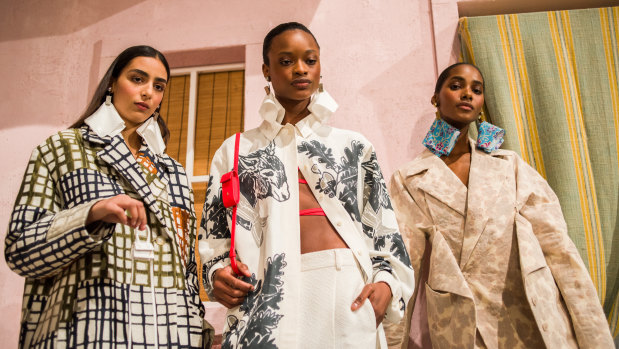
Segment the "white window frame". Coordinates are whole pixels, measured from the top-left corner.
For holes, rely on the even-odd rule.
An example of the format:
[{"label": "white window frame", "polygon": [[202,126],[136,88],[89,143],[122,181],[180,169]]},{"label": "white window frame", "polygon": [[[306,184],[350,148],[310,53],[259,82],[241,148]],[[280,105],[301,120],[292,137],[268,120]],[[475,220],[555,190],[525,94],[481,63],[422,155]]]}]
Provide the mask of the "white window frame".
[{"label": "white window frame", "polygon": [[194,174],[195,133],[196,116],[197,100],[198,74],[203,73],[211,73],[229,71],[234,71],[245,70],[245,63],[237,63],[233,64],[226,64],[206,66],[194,67],[171,69],[170,76],[178,76],[189,75],[190,79],[188,109],[187,147],[186,150],[186,162],[185,169],[190,183],[199,183],[208,182],[208,175],[196,176]]}]

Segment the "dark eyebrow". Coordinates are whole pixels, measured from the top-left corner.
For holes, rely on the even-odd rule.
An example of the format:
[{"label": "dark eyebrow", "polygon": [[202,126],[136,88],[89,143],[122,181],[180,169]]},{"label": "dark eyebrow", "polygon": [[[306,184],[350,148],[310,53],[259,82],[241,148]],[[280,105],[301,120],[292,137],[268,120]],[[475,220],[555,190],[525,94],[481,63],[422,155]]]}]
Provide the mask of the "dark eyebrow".
[{"label": "dark eyebrow", "polygon": [[[142,70],[135,68],[136,69],[132,69],[128,72],[134,72],[144,76],[149,77],[149,74]],[[167,84],[167,80],[156,76],[155,81],[165,83]]]},{"label": "dark eyebrow", "polygon": [[[465,81],[465,79],[463,77],[459,76],[453,76],[449,79],[452,80]],[[473,80],[472,84],[481,84],[483,87],[483,82],[477,80]]]},{"label": "dark eyebrow", "polygon": [[[277,54],[281,55],[291,55],[294,53],[287,51],[282,51]],[[306,50],[305,53],[311,53],[318,52],[317,50],[309,49],[311,50]]]}]

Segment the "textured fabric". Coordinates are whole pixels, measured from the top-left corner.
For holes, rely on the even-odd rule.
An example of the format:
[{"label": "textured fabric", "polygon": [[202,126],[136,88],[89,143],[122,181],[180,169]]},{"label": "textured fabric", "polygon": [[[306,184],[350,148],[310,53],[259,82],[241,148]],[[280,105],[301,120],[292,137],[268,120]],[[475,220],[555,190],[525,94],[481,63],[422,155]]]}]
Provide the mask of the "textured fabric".
[{"label": "textured fabric", "polygon": [[614,336],[619,339],[619,252],[617,248],[619,236],[619,179],[619,7],[462,18],[459,31],[465,61],[476,64],[485,75],[485,98],[490,121],[507,130],[504,147],[516,151],[547,180],[558,196],[568,225],[568,231],[588,269],[608,319]]},{"label": "textured fabric", "polygon": [[299,316],[301,322],[298,336],[299,348],[306,348],[310,349],[319,348],[377,348],[377,333],[374,311],[368,299],[360,308],[354,312],[350,308],[354,300],[364,287],[363,279],[354,257],[349,249],[336,249],[309,253],[301,255],[301,297],[304,301],[300,303]]},{"label": "textured fabric", "polygon": [[436,118],[421,144],[438,156],[445,155],[449,155],[453,148],[457,139],[460,134],[460,131],[440,118]]},{"label": "textured fabric", "polygon": [[[427,283],[416,282],[416,295],[422,286],[425,290],[427,312],[426,317],[433,348],[440,348],[608,348],[613,345],[603,312],[587,271],[574,245],[568,236],[558,200],[544,179],[512,151],[498,150],[488,154],[472,147],[468,189],[440,158],[427,151],[395,172],[390,183],[390,190],[400,226],[416,275],[423,276],[422,269],[429,268]],[[428,266],[421,265],[427,241],[432,247]],[[416,311],[411,306],[416,300],[411,299],[407,316],[411,319]]]},{"label": "textured fabric", "polygon": [[[242,305],[229,310],[224,335],[223,347],[265,347],[294,348],[298,346],[297,335],[301,330],[298,310],[301,302],[300,277],[301,254],[300,243],[298,170],[306,180],[313,194],[329,220],[353,253],[360,266],[365,284],[381,278],[390,285],[393,297],[386,314],[387,319],[397,322],[403,315],[405,305],[411,294],[414,280],[409,258],[398,230],[390,199],[371,143],[358,133],[330,127],[324,123],[335,109],[334,102],[325,92],[314,96],[308,108],[312,113],[294,125],[281,125],[284,109],[273,96],[267,96],[260,110],[264,121],[258,128],[244,132],[241,137],[239,153],[239,175],[241,186],[241,198],[237,213],[236,247],[238,259],[249,266],[255,288],[245,299]],[[217,179],[233,167],[234,138],[229,138],[214,155],[199,236],[199,247],[204,276],[205,288],[212,298],[212,276],[214,271],[229,264],[228,252],[230,244],[230,211],[222,207],[221,188]]]},{"label": "textured fabric", "polygon": [[[83,348],[87,347],[118,348],[126,347],[129,333],[129,305],[132,313],[132,335],[134,348],[151,347],[154,343],[155,332],[151,286],[154,290],[157,306],[157,319],[160,347],[201,347],[209,345],[213,334],[203,322],[204,309],[199,298],[194,254],[195,222],[192,193],[183,167],[167,155],[155,156],[145,144],[135,160],[121,135],[100,137],[88,127],[62,131],[50,137],[33,151],[13,210],[5,243],[6,260],[10,268],[26,278],[22,310],[20,348]],[[153,262],[154,280],[150,276],[150,263],[131,260],[131,249],[136,233],[134,229],[121,224],[98,223],[88,227],[84,226],[89,210],[96,201],[124,193],[144,202],[149,226],[152,232],[155,257]]]}]

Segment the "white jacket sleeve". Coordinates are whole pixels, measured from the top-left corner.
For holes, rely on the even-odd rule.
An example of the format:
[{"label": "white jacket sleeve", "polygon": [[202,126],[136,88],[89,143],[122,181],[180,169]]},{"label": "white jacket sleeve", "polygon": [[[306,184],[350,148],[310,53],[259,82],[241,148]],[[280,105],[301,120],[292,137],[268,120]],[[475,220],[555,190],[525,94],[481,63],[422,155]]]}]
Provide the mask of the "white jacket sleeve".
[{"label": "white jacket sleeve", "polygon": [[363,232],[367,237],[372,239],[372,245],[369,250],[373,269],[372,282],[385,282],[391,287],[392,295],[392,301],[386,312],[386,319],[395,323],[399,322],[405,313],[405,307],[413,293],[414,281],[414,273],[410,263],[410,259],[399,231],[396,219],[386,185],[375,154],[373,150],[369,149],[365,156],[361,165],[362,170],[360,174],[363,182],[363,206],[361,218]]},{"label": "white jacket sleeve", "polygon": [[206,195],[198,237],[199,241],[198,246],[202,265],[203,283],[208,296],[212,299],[212,295],[213,287],[212,283],[213,272],[230,264],[229,253],[231,237],[228,221],[228,217],[231,213],[231,210],[226,209],[223,204],[222,197],[222,190],[220,180],[222,175],[232,170],[232,168],[227,168],[225,158],[225,143],[216,152],[212,161],[209,177]]}]

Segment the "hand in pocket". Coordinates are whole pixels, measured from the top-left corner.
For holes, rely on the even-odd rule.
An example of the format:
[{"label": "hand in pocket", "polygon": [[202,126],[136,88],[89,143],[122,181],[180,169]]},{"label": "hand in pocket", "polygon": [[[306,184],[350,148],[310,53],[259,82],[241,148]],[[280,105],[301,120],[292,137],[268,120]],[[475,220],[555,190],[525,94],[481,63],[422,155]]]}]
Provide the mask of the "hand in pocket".
[{"label": "hand in pocket", "polygon": [[391,301],[392,295],[391,290],[387,283],[383,282],[366,284],[351,306],[351,310],[354,311],[358,310],[363,304],[366,299],[368,298],[373,308],[376,319],[376,325],[377,327],[383,320],[388,306]]}]

